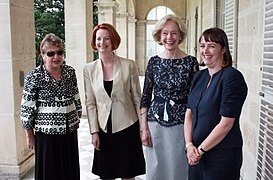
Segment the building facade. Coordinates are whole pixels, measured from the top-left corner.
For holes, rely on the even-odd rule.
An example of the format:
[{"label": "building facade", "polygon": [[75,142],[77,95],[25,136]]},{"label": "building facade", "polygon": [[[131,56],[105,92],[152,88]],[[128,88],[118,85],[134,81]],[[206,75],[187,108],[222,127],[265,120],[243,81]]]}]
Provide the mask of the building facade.
[{"label": "building facade", "polygon": [[[106,22],[113,24],[121,36],[122,42],[116,53],[121,56],[136,60],[140,74],[144,74],[149,56],[160,50],[152,41],[150,32],[156,21],[164,14],[173,13],[182,19],[188,29],[187,39],[181,46],[187,53],[196,56],[199,60],[198,47],[198,38],[203,30],[210,27],[219,27],[225,30],[228,36],[233,59],[233,65],[243,73],[249,88],[247,99],[241,117],[241,125],[244,141],[244,156],[241,174],[241,179],[246,180],[258,179],[263,180],[273,179],[273,0],[258,1],[254,0],[145,0],[99,0],[95,2],[91,0],[65,0],[65,13],[66,55],[67,63],[76,68],[82,102],[84,101],[82,69],[85,64],[93,60],[90,44],[91,34],[93,26],[92,22],[93,12],[92,5],[95,3],[98,8],[98,15],[99,23]],[[0,108],[0,179],[19,179],[34,166],[34,159],[33,152],[27,149],[25,135],[19,118],[20,104],[24,75],[35,66],[35,36],[33,0],[0,0],[0,82],[1,101]]]}]

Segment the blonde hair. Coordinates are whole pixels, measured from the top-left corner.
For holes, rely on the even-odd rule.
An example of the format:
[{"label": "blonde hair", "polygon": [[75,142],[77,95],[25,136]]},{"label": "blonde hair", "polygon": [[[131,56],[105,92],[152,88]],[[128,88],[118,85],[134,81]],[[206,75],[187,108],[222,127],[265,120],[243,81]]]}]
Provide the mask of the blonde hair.
[{"label": "blonde hair", "polygon": [[169,14],[165,16],[157,22],[152,33],[153,38],[158,44],[162,45],[161,41],[161,32],[163,27],[168,21],[172,21],[178,25],[176,26],[178,26],[181,38],[179,41],[179,44],[183,42],[186,36],[187,32],[187,30],[184,24],[180,18],[172,14]]}]

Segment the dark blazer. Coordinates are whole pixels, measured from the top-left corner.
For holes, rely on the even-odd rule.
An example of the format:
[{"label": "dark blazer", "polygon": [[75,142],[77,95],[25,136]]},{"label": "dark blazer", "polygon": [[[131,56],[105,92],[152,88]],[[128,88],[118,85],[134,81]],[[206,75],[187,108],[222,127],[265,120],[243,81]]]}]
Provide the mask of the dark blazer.
[{"label": "dark blazer", "polygon": [[112,118],[112,132],[114,133],[122,130],[128,127],[136,122],[140,117],[140,111],[139,109],[140,105],[141,91],[140,87],[139,76],[135,62],[115,55],[114,58],[114,64],[113,87],[110,98],[104,88],[103,79],[103,74],[102,63],[100,59],[87,64],[83,70],[84,79],[85,95],[85,99],[87,114],[88,119],[91,133],[98,132],[100,129],[107,133],[107,121],[111,110]]}]

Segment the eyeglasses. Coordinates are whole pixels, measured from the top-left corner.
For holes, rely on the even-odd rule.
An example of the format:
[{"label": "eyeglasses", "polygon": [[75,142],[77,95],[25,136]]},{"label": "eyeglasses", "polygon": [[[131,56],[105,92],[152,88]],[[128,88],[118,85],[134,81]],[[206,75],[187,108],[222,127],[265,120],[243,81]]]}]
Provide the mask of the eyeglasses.
[{"label": "eyeglasses", "polygon": [[64,54],[64,51],[63,50],[60,50],[56,51],[47,51],[46,54],[48,57],[52,57],[56,55],[54,54],[56,54],[60,56]]}]

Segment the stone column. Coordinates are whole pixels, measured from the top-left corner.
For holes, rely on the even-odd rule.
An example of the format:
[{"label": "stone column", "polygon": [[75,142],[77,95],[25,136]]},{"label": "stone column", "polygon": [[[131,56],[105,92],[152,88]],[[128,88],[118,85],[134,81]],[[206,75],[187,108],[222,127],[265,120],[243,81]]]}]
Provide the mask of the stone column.
[{"label": "stone column", "polygon": [[139,73],[140,75],[144,75],[146,67],[146,43],[145,39],[146,35],[146,20],[138,20],[136,26],[136,58],[136,62],[139,68]]},{"label": "stone column", "polygon": [[[116,51],[117,54],[122,57],[128,58],[128,53],[129,49],[128,45],[128,35],[129,37],[128,30],[128,13],[124,12],[119,12],[117,13],[116,24],[116,29],[119,34],[121,38],[121,43],[119,47]],[[131,33],[130,34],[131,36]]]},{"label": "stone column", "polygon": [[1,96],[0,107],[0,156],[0,179],[19,179],[34,166],[34,159],[33,152],[27,149],[25,134],[20,119],[20,105],[22,94],[24,77],[28,72],[31,69],[35,67],[35,46],[34,11],[33,0],[27,0],[23,1],[19,0],[0,0],[0,37],[1,41],[0,46],[0,92]]},{"label": "stone column", "polygon": [[131,59],[136,60],[136,53],[138,53],[137,49],[136,48],[136,19],[132,17],[129,17],[128,22],[128,33],[129,31],[128,36],[128,57]]},{"label": "stone column", "polygon": [[93,52],[91,46],[91,37],[93,26],[93,1],[87,0],[65,0],[65,28],[66,50],[66,61],[69,65],[73,66],[76,70],[77,77],[81,100],[83,107],[83,115],[86,115],[85,106],[83,78],[83,68],[85,64],[93,60]]},{"label": "stone column", "polygon": [[116,15],[118,3],[114,1],[110,0],[98,0],[98,2],[95,2],[97,7],[98,7],[98,23],[107,23],[112,24],[115,28],[116,26]]}]

